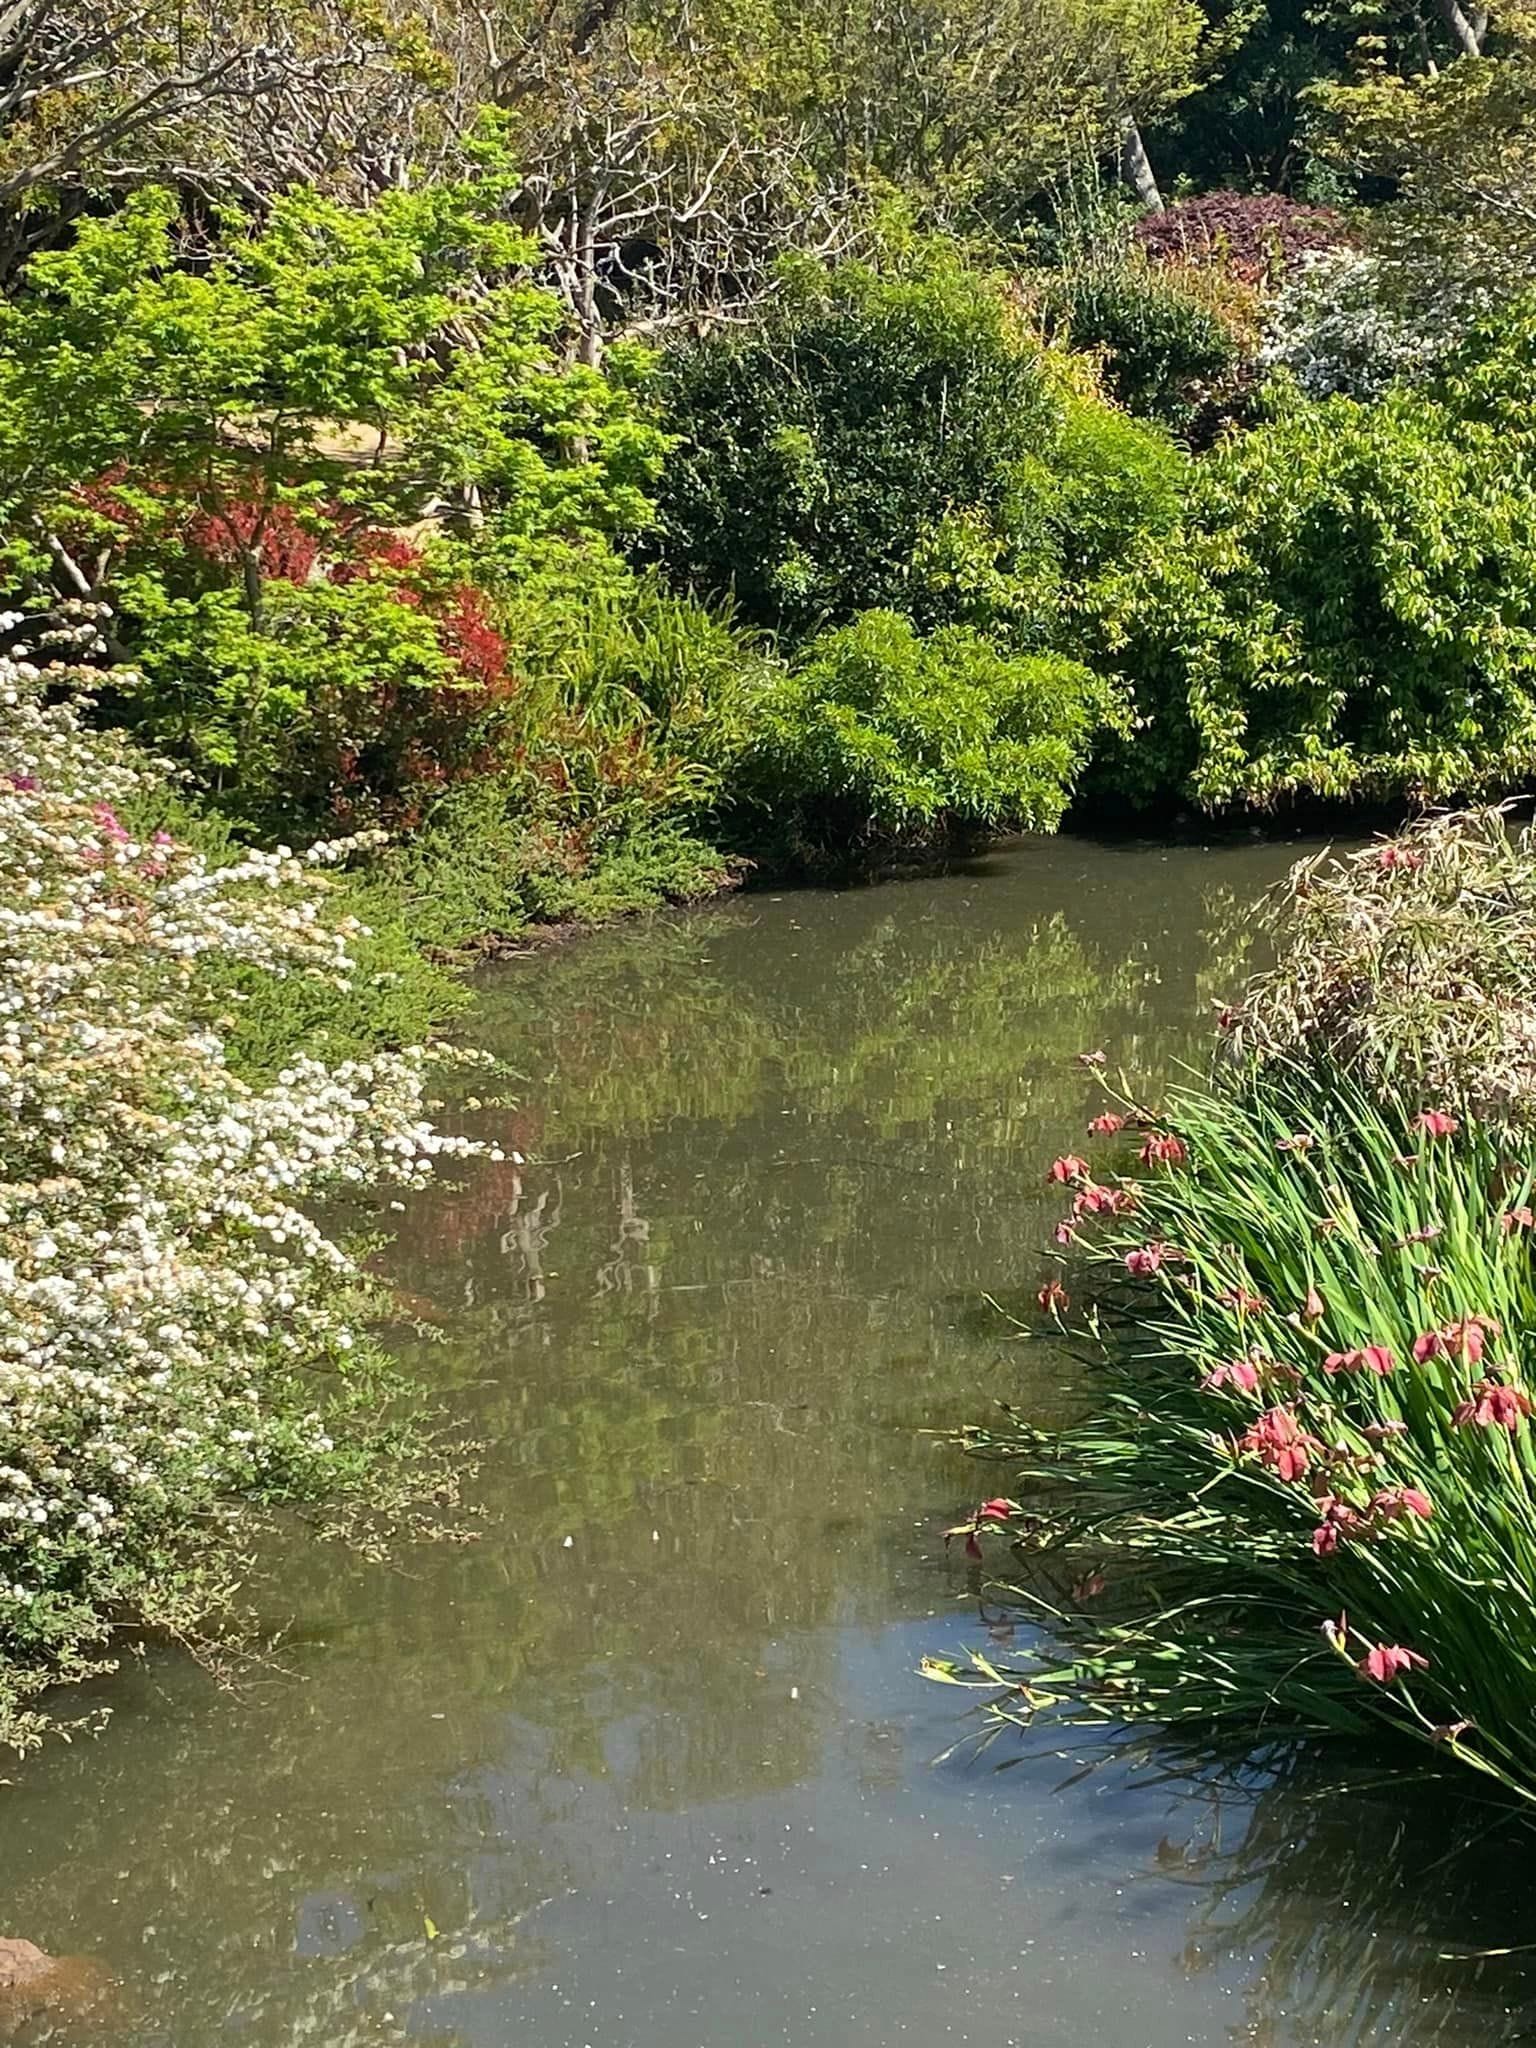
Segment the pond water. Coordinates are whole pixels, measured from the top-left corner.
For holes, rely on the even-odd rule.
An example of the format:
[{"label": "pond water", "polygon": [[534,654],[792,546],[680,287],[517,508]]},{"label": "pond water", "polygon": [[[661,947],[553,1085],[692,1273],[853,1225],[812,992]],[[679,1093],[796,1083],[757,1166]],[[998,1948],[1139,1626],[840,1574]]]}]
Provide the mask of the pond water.
[{"label": "pond water", "polygon": [[1536,2032],[1531,1958],[1461,1953],[1530,1938],[1520,1860],[1468,1795],[1338,1794],[1289,1764],[1202,1786],[1114,1766],[1074,1782],[1057,1759],[932,1761],[966,1728],[964,1697],[915,1676],[920,1656],[987,1640],[977,1587],[940,1534],[989,1484],[924,1431],[979,1415],[999,1395],[1048,1415],[1072,1400],[1071,1369],[1045,1346],[1019,1347],[985,1297],[1019,1305],[1038,1284],[1049,1218],[1041,1166],[1081,1140],[1094,1089],[1072,1056],[1090,1046],[1153,1078],[1198,1055],[1213,1002],[1241,978],[1252,898],[1298,855],[1293,845],[1167,849],[1061,841],[1002,849],[945,875],[848,893],[746,898],[511,961],[486,976],[472,1033],[517,1069],[519,1108],[477,1119],[526,1155],[410,1201],[379,1269],[444,1341],[411,1343],[411,1362],[488,1445],[474,1491],[485,1519],[475,1544],[422,1546],[384,1566],[294,1541],[261,1584],[273,1621],[299,1617],[277,1658],[225,1696],[179,1658],[158,1654],[105,1689],[110,1727],[18,1770],[0,1833],[0,1930],[99,1961],[120,1984],[104,2016],[39,2016],[21,2038],[142,2048],[417,2043],[449,2048],[890,2048],[899,2043],[1158,2048],[1195,2044],[1516,2043]]}]

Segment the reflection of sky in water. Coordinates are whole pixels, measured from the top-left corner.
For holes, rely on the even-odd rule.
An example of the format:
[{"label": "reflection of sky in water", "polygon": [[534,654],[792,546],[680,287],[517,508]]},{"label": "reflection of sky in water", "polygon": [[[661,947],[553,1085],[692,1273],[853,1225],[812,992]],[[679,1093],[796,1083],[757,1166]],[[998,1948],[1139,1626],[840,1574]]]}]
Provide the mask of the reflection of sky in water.
[{"label": "reflection of sky in water", "polygon": [[106,1691],[116,1715],[105,1737],[26,1766],[0,1836],[8,1931],[106,1960],[125,1985],[106,2032],[63,2017],[34,2038],[139,2048],[420,2041],[448,2048],[706,2048],[939,2041],[1352,2048],[1375,2040],[1474,2048],[1526,2039],[1525,1959],[1445,1965],[1437,1950],[1525,1938],[1502,1844],[1441,1866],[1446,1819],[1395,1798],[1344,1805],[1300,1781],[1199,1798],[1108,1770],[1062,1790],[1063,1762],[931,1766],[959,1730],[964,1700],[913,1676],[920,1657],[981,1635],[965,1567],[938,1540],[985,1478],[919,1433],[1010,1398],[1045,1416],[1072,1402],[1072,1366],[1047,1348],[1011,1346],[982,1296],[1027,1300],[1053,1209],[1040,1175],[1054,1151],[1081,1148],[1094,1091],[1072,1055],[1098,1043],[1140,1074],[1165,1074],[1203,1045],[1202,1011],[1234,985],[1249,927],[1241,906],[1292,850],[1153,851],[1062,842],[875,891],[747,900],[562,947],[488,975],[474,1030],[518,1071],[518,1108],[479,1117],[530,1163],[483,1167],[411,1204],[378,1271],[446,1341],[406,1341],[411,1362],[484,1442],[478,1542],[413,1549],[383,1568],[292,1541],[275,1544],[258,1596],[274,1620],[298,1617],[275,1672],[251,1673],[233,1700],[165,1654]]}]

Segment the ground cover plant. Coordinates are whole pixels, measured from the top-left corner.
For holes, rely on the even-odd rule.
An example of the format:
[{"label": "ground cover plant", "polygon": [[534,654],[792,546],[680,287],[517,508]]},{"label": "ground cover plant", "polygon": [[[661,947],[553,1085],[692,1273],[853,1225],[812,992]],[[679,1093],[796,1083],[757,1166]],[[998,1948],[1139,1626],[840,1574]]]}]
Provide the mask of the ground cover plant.
[{"label": "ground cover plant", "polygon": [[[1260,1014],[1278,1015],[1281,989],[1303,988],[1310,1029],[1273,1035],[1262,1063],[1243,1058],[1207,1087],[1176,1090],[1153,1112],[1110,1091],[1091,1140],[1128,1163],[1111,1172],[1071,1155],[1049,1168],[1065,1197],[1060,1271],[1041,1286],[1042,1309],[1092,1342],[1087,1417],[1061,1434],[1041,1433],[1016,1414],[971,1434],[972,1449],[1005,1460],[1009,1478],[965,1533],[1014,1542],[1017,1595],[1045,1624],[1037,1649],[1021,1660],[935,1674],[992,1688],[994,1715],[1202,1725],[1246,1737],[1393,1730],[1485,1775],[1522,1800],[1536,1799],[1531,1703],[1536,1689],[1536,1515],[1528,1347],[1536,1311],[1536,1151],[1498,1039],[1443,1038],[1425,1065],[1424,1034],[1440,1012],[1384,1009],[1367,1056],[1350,1058],[1373,980],[1406,983],[1416,971],[1402,940],[1422,888],[1421,957],[1441,993],[1477,944],[1500,956],[1510,935],[1468,941],[1457,930],[1512,908],[1536,861],[1529,836],[1499,856],[1517,891],[1479,890],[1497,819],[1445,820],[1376,847],[1330,883],[1299,944],[1333,931],[1339,945],[1322,971],[1304,963],[1260,990]],[[1456,1066],[1459,1094],[1442,1101],[1422,1091],[1436,1063]],[[1332,1031],[1338,1009],[1310,1002],[1319,980],[1350,996],[1350,1022]],[[1445,872],[1455,862],[1466,889],[1453,897]]]}]

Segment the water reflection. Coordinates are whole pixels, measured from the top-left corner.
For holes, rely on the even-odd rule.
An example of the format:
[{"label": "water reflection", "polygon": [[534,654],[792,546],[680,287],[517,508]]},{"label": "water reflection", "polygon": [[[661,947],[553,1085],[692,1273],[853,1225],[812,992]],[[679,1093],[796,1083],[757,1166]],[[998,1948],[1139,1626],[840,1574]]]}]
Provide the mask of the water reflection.
[{"label": "water reflection", "polygon": [[[412,1204],[380,1266],[410,1312],[440,1320],[446,1337],[406,1345],[451,1411],[486,1441],[478,1542],[419,1550],[388,1569],[284,1544],[267,1580],[272,1618],[299,1615],[274,1671],[228,1702],[170,1658],[124,1676],[107,1738],[41,1759],[9,1794],[0,1858],[9,1927],[57,1952],[101,1955],[125,1985],[106,2037],[132,2048],[223,2041],[680,2048],[952,2041],[1164,2045],[1237,2040],[1484,2042],[1498,2001],[1530,2017],[1523,1964],[1438,1965],[1441,1905],[1405,1846],[1326,1832],[1330,1808],[1283,1773],[1214,1808],[1111,1772],[1061,1795],[1054,1761],[1000,1773],[929,1765],[955,1734],[955,1698],[912,1678],[920,1653],[976,1635],[963,1570],[936,1542],[975,1482],[919,1432],[973,1413],[990,1386],[1044,1414],[1072,1397],[1067,1361],[1006,1347],[976,1312],[982,1296],[1027,1288],[1049,1215],[1039,1161],[1079,1140],[1092,1089],[1071,1055],[1097,1043],[1144,1074],[1197,1055],[1207,1008],[1236,978],[1248,929],[1242,907],[1291,850],[1173,854],[1061,844],[999,856],[970,872],[855,894],[747,901],[564,948],[488,977],[476,1028],[521,1074],[519,1109],[483,1121],[522,1155]],[[1513,1903],[1471,1878],[1448,1922],[1495,1941]],[[44,2020],[32,2039],[100,2040],[68,2015]],[[1365,1877],[1396,1860],[1401,1890],[1368,1894]]]}]

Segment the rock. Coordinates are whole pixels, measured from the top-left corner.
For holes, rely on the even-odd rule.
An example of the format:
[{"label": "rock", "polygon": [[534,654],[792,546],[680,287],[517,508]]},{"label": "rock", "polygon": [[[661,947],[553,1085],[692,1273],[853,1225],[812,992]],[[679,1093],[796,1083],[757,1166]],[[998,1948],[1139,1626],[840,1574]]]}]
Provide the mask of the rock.
[{"label": "rock", "polygon": [[100,1965],[85,1957],[52,1957],[28,1940],[12,1937],[0,1937],[0,2039],[8,2038],[29,2021],[43,2015],[79,2018],[101,2013],[112,1990],[111,1980]]},{"label": "rock", "polygon": [[52,1972],[56,1966],[54,1960],[32,1942],[20,1938],[0,1937],[0,1988],[11,1988],[25,1985]]}]

